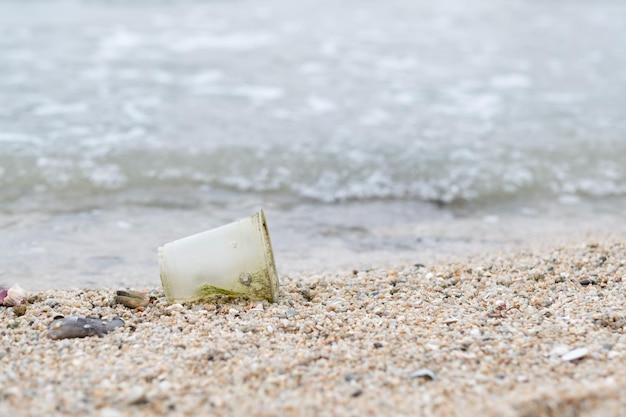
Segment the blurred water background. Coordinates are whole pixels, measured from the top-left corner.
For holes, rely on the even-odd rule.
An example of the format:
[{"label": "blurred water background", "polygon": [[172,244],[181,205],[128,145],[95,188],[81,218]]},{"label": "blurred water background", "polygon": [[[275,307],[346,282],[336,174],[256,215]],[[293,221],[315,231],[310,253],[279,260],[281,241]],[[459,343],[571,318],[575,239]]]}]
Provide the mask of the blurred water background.
[{"label": "blurred water background", "polygon": [[581,1],[489,0],[344,0],[178,0],[174,1],[58,0],[2,0],[0,8],[0,282],[19,281],[36,288],[159,284],[155,248],[164,242],[224,224],[265,208],[280,271],[320,271],[408,262],[427,263],[436,258],[504,247],[558,235],[624,231],[626,182],[626,3],[620,0]]}]

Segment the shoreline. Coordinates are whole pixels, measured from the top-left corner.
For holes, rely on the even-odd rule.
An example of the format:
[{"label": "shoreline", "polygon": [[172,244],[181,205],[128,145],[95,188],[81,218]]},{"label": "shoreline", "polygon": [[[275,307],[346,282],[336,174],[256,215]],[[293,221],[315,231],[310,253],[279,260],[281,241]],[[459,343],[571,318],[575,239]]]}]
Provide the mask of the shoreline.
[{"label": "shoreline", "polygon": [[[544,415],[623,415],[626,410],[626,348],[623,282],[626,278],[626,245],[623,239],[603,242],[594,241],[506,254],[491,252],[465,261],[309,275],[303,274],[282,275],[280,300],[274,304],[241,300],[184,306],[166,304],[161,289],[151,289],[156,301],[141,312],[110,303],[115,290],[48,290],[32,294],[25,314],[17,318],[11,308],[0,308],[2,348],[0,352],[0,395],[3,415],[193,415],[317,415],[324,412],[339,416],[374,415],[467,415],[470,409],[477,415],[509,416]],[[52,340],[45,336],[53,316],[74,314],[107,318],[119,315],[126,325],[100,338]]]},{"label": "shoreline", "polygon": [[354,202],[337,205],[309,204],[286,207],[251,198],[246,204],[233,208],[234,204],[222,208],[211,206],[185,209],[131,206],[111,207],[73,213],[44,213],[0,214],[0,227],[7,238],[0,242],[0,253],[4,254],[0,270],[0,284],[8,284],[18,279],[23,286],[34,290],[95,288],[125,286],[153,287],[160,286],[156,248],[164,243],[220,226],[253,214],[263,207],[266,211],[278,273],[316,274],[365,268],[394,267],[404,264],[464,261],[502,252],[512,253],[531,248],[541,248],[580,241],[616,239],[626,239],[626,226],[622,201],[597,203],[585,202],[569,206],[546,202],[512,202],[506,207],[484,207],[458,212],[418,202],[403,201],[379,202]]}]

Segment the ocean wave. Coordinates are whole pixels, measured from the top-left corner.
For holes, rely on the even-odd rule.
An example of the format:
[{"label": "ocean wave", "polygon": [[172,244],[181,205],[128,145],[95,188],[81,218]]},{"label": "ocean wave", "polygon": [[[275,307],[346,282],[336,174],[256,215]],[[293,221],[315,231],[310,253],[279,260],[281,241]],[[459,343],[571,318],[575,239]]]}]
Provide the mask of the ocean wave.
[{"label": "ocean wave", "polygon": [[99,153],[70,151],[39,155],[24,152],[20,155],[0,154],[0,201],[9,202],[26,192],[36,191],[50,196],[108,194],[131,189],[157,189],[161,187],[200,186],[241,192],[276,193],[292,197],[330,203],[351,200],[386,199],[410,199],[442,203],[480,202],[534,193],[558,197],[575,195],[584,198],[594,198],[626,195],[626,169],[618,156],[626,154],[626,144],[617,149],[595,149],[593,153],[579,148],[538,148],[514,149],[509,147],[446,149],[441,146],[386,146],[354,148],[335,146],[322,147],[310,145],[276,146],[220,146],[203,149],[181,150],[174,146],[167,147],[114,149]]}]

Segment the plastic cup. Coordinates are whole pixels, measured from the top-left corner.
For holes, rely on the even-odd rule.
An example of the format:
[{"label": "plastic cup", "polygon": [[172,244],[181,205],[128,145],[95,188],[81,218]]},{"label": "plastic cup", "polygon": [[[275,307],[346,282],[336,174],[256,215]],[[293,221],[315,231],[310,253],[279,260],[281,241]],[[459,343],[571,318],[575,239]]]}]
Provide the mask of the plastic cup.
[{"label": "plastic cup", "polygon": [[275,266],[271,243],[264,214],[262,210],[252,216],[208,231],[183,238],[165,244],[158,249],[159,266],[162,284],[169,303],[185,303],[201,301],[219,295],[238,297],[276,302],[279,290],[279,281]]}]

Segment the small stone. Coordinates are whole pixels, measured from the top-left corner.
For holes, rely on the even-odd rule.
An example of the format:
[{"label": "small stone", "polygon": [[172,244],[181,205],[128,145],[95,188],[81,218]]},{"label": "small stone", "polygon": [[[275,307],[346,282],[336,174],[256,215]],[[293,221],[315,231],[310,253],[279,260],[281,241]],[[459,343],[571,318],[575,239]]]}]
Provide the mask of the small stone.
[{"label": "small stone", "polygon": [[409,379],[425,378],[426,379],[431,380],[431,381],[436,379],[436,376],[434,372],[428,369],[424,368],[413,372],[408,375]]},{"label": "small stone", "polygon": [[239,310],[238,310],[234,308],[229,308],[228,310],[228,314],[234,316],[238,315],[240,313]]},{"label": "small stone", "polygon": [[364,392],[360,389],[358,389],[354,391],[351,395],[351,396],[356,398],[357,397],[361,396],[363,393]]},{"label": "small stone", "polygon": [[172,312],[181,312],[185,310],[185,308],[182,304],[178,303],[176,303],[167,307],[166,310]]},{"label": "small stone", "polygon": [[621,352],[611,351],[607,354],[608,359],[613,359],[621,356]]},{"label": "small stone", "polygon": [[21,305],[17,305],[12,308],[15,315],[19,317],[23,316],[26,312],[27,308],[27,305],[23,304],[19,304]]},{"label": "small stone", "polygon": [[477,328],[473,328],[469,333],[471,333],[469,334],[475,338],[479,338],[482,336],[482,332],[481,330]]},{"label": "small stone", "polygon": [[299,292],[306,301],[311,301],[314,297],[314,295],[307,289],[301,289]]},{"label": "small stone", "polygon": [[135,386],[129,390],[126,401],[128,405],[137,405],[146,404],[148,401],[145,390],[139,386]]},{"label": "small stone", "polygon": [[20,393],[20,391],[18,387],[13,386],[5,389],[0,393],[0,397],[7,398],[8,398],[12,396],[18,397]]},{"label": "small stone", "polygon": [[379,349],[383,347],[383,344],[379,342],[374,342],[373,345],[375,349]]},{"label": "small stone", "polygon": [[163,380],[165,381],[161,381],[158,385],[160,390],[164,391],[168,391],[172,389],[173,385],[172,383],[167,380]]},{"label": "small stone", "polygon": [[578,282],[580,283],[580,284],[584,286],[586,286],[593,283],[593,281],[589,279],[584,279]]},{"label": "small stone", "polygon": [[45,301],[46,306],[53,308],[59,305],[59,301],[55,299],[49,299]]},{"label": "small stone", "polygon": [[587,348],[579,348],[570,351],[560,357],[564,361],[572,361],[580,359],[586,356],[587,356],[588,352],[589,352]]},{"label": "small stone", "polygon": [[287,309],[285,312],[285,316],[288,318],[292,318],[299,314],[298,313],[295,309]]},{"label": "small stone", "polygon": [[559,345],[555,347],[549,352],[549,356],[557,356],[561,357],[571,350],[570,349],[569,346],[565,345]]},{"label": "small stone", "polygon": [[107,407],[108,408],[103,408],[99,411],[99,415],[102,417],[118,417],[123,416],[121,412],[113,408]]}]

